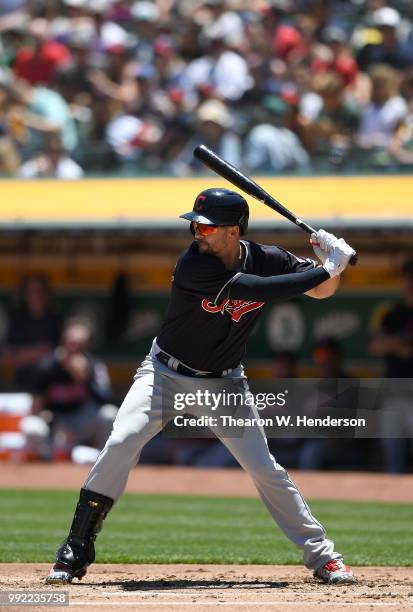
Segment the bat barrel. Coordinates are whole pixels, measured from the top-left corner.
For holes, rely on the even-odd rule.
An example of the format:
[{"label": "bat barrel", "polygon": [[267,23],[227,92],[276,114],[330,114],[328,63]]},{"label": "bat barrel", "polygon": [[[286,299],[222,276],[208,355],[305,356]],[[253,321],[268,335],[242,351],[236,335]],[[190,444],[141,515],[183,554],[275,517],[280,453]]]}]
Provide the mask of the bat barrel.
[{"label": "bat barrel", "polygon": [[[316,233],[316,230],[300,219],[249,177],[242,173],[239,169],[235,167],[204,145],[198,145],[193,152],[194,156],[209,168],[249,195],[262,202],[300,227],[309,234]],[[356,252],[349,261],[350,265],[354,265],[358,262]]]}]

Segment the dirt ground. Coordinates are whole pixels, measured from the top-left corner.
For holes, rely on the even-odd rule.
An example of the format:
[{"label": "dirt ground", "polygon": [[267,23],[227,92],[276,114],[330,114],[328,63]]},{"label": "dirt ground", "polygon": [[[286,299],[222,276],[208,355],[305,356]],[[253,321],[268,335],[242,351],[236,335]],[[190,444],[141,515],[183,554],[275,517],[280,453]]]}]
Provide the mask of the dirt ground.
[{"label": "dirt ground", "polygon": [[[110,611],[129,608],[154,612],[197,610],[201,612],[211,612],[221,606],[226,610],[274,612],[289,610],[311,612],[321,609],[343,612],[351,609],[404,611],[413,609],[413,568],[370,567],[356,569],[358,584],[339,587],[327,586],[315,580],[305,568],[293,566],[199,565],[93,565],[85,578],[68,587],[47,587],[41,582],[51,566],[44,564],[0,564],[0,592],[7,590],[55,592],[69,591],[70,606],[81,609]],[[132,472],[127,487],[129,492],[240,496],[256,496],[256,492],[246,473],[236,469],[218,470],[142,466]],[[306,498],[413,502],[413,475],[398,476],[360,473],[342,473],[290,472],[292,476]],[[89,468],[67,464],[9,464],[0,467],[0,488],[29,488],[78,489],[85,477]],[[39,612],[57,608],[53,606],[13,606],[10,610],[26,610],[32,608]]]},{"label": "dirt ground", "polygon": [[[217,495],[251,497],[258,496],[250,478],[243,470],[235,468],[197,469],[186,467],[154,466],[141,466],[131,471],[126,492],[198,495]],[[395,475],[376,473],[350,472],[307,472],[290,470],[289,473],[306,499],[364,500],[368,501],[413,502],[413,474]],[[42,489],[79,489],[90,468],[69,463],[51,464],[23,463],[0,464],[0,488]]]},{"label": "dirt ground", "polygon": [[[263,612],[293,610],[311,612],[320,609],[337,611],[387,609],[394,611],[405,611],[413,609],[413,568],[360,568],[357,572],[359,581],[357,585],[334,587],[321,584],[313,579],[306,569],[294,566],[269,566],[169,565],[93,565],[82,582],[76,581],[69,587],[46,587],[41,583],[50,566],[43,564],[14,564],[1,567],[0,590],[42,590],[46,592],[56,592],[69,591],[70,607],[91,610],[118,610],[123,607],[141,610],[161,611],[176,610],[199,610],[203,612],[211,612],[221,605],[226,610],[258,610]],[[47,610],[51,608],[36,606],[35,610]]]}]

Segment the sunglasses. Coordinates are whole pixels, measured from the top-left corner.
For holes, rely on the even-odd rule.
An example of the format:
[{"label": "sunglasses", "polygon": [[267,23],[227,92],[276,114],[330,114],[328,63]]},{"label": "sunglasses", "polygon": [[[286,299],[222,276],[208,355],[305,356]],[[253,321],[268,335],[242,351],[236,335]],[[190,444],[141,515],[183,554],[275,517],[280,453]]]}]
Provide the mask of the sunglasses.
[{"label": "sunglasses", "polygon": [[195,233],[197,232],[201,234],[203,236],[207,236],[216,233],[218,230],[218,226],[201,223],[195,222],[194,220],[193,225],[193,229]]}]

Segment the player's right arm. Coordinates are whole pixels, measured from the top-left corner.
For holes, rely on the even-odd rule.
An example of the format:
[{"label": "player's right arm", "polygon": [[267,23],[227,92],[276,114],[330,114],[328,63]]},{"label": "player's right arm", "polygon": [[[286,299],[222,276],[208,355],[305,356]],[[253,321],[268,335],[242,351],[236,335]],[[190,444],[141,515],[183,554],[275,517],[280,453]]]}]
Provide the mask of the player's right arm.
[{"label": "player's right arm", "polygon": [[264,277],[250,274],[239,273],[229,282],[223,288],[214,300],[217,305],[224,299],[241,299],[267,301],[276,301],[290,299],[306,293],[320,284],[340,275],[348,263],[353,251],[341,238],[331,249],[323,265],[303,271]]}]

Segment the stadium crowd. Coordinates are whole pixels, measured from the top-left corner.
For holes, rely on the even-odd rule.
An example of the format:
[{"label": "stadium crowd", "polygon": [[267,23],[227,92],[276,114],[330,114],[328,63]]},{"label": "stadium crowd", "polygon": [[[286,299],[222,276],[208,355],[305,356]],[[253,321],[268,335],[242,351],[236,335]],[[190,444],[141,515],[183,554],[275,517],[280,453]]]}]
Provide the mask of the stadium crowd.
[{"label": "stadium crowd", "polygon": [[0,173],[7,176],[79,178],[85,173],[116,173],[120,174],[167,173],[183,177],[201,169],[193,159],[192,148],[202,141],[232,162],[256,173],[339,171],[374,168],[391,170],[413,165],[413,4],[408,0],[389,2],[374,0],[3,0],[0,5]]}]

